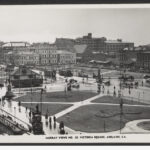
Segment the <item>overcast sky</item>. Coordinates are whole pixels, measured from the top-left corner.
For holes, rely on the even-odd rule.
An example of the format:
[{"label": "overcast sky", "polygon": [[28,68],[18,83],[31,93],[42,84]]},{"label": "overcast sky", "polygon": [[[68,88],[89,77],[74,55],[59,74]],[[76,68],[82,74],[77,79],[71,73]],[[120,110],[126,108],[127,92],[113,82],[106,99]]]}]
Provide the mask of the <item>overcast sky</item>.
[{"label": "overcast sky", "polygon": [[51,6],[0,6],[0,41],[21,41],[38,42],[42,41],[49,42],[54,42],[56,37],[61,38],[59,37],[64,37],[73,38],[80,37],[87,34],[89,32],[93,33],[93,37],[107,37],[107,39],[114,39],[121,38],[125,41],[135,42],[135,45],[150,44],[150,8],[145,9],[139,8],[122,9],[118,8],[117,9],[111,8],[107,9],[97,8],[93,9],[89,8],[62,8],[63,7],[58,8],[54,8]]}]

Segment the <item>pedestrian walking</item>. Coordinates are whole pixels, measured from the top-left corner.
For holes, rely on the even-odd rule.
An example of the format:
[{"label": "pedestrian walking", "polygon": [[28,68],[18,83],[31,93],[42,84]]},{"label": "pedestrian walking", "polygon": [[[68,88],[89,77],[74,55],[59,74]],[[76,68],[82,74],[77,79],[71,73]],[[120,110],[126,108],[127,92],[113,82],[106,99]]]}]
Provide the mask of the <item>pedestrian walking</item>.
[{"label": "pedestrian walking", "polygon": [[62,130],[60,129],[64,129],[64,122],[62,120],[59,125],[59,129]]},{"label": "pedestrian walking", "polygon": [[26,111],[27,113],[27,109],[28,109],[26,106]]},{"label": "pedestrian walking", "polygon": [[84,79],[83,77],[82,82],[84,85]]},{"label": "pedestrian walking", "polygon": [[114,91],[116,89],[115,85],[114,87]]},{"label": "pedestrian walking", "polygon": [[51,125],[51,117],[49,117],[49,122]]},{"label": "pedestrian walking", "polygon": [[107,95],[109,95],[109,88],[107,91]]},{"label": "pedestrian walking", "polygon": [[56,122],[54,122],[54,129],[56,129]]},{"label": "pedestrian walking", "polygon": [[19,101],[18,104],[19,108],[21,105],[21,101]]},{"label": "pedestrian walking", "polygon": [[115,90],[113,95],[116,96],[116,93]]},{"label": "pedestrian walking", "polygon": [[30,109],[29,116],[31,119],[31,114],[32,114]]},{"label": "pedestrian walking", "polygon": [[129,88],[129,96],[131,94],[131,90]]},{"label": "pedestrian walking", "polygon": [[45,84],[45,90],[46,92],[47,87]]},{"label": "pedestrian walking", "polygon": [[142,80],[142,87],[144,83],[143,82]]},{"label": "pedestrian walking", "polygon": [[53,120],[55,124],[56,121],[56,117],[54,115]]},{"label": "pedestrian walking", "polygon": [[46,123],[48,119],[48,114],[46,112],[45,117]]}]

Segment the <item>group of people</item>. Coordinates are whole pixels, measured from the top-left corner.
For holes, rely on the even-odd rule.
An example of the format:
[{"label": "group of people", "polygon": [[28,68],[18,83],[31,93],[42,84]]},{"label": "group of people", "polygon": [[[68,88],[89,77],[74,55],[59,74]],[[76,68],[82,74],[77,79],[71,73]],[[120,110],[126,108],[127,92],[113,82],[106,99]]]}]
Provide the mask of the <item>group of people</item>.
[{"label": "group of people", "polygon": [[[48,116],[47,112],[45,116],[46,124],[48,127],[48,123],[49,121],[49,126],[51,130],[52,128],[52,119],[53,121],[53,125],[55,130],[56,128],[56,118],[57,117],[53,116],[54,117]],[[64,123],[62,120],[59,125],[59,131],[60,129],[59,133],[62,134],[66,134],[65,130],[64,129]]]},{"label": "group of people", "polygon": [[48,127],[48,123],[49,121],[49,126],[51,130],[52,128],[52,119],[53,121],[53,126],[55,130],[56,128],[56,118],[57,117],[53,116],[54,117],[48,116],[47,112],[45,115],[46,124]]},{"label": "group of people", "polygon": [[105,85],[103,83],[102,88],[102,90],[101,89],[101,85],[102,84],[98,83],[98,93],[101,93],[101,90],[103,94],[104,92],[105,94]]}]

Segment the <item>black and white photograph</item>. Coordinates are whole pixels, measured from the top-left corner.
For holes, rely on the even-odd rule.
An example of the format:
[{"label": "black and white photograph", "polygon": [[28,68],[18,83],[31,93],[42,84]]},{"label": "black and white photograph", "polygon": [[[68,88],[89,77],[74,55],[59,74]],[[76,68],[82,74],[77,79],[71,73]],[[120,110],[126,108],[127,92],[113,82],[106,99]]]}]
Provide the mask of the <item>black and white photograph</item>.
[{"label": "black and white photograph", "polygon": [[83,5],[8,5],[0,6],[0,143],[84,143],[150,143],[150,31],[150,4],[146,4],[94,5],[88,5]]}]

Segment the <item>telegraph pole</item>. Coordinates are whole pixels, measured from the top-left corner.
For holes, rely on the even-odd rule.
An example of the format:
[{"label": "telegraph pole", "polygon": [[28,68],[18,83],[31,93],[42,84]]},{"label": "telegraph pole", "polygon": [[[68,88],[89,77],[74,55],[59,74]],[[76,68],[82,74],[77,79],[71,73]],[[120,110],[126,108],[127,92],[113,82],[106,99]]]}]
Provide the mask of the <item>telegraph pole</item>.
[{"label": "telegraph pole", "polygon": [[41,89],[41,116],[42,114],[42,99],[43,89]]},{"label": "telegraph pole", "polygon": [[123,109],[123,101],[121,97],[120,106],[120,135],[121,133],[121,129],[122,127],[121,128],[122,123],[122,119]]},{"label": "telegraph pole", "polygon": [[31,71],[31,110],[32,108],[32,69]]},{"label": "telegraph pole", "polygon": [[20,65],[19,67],[19,95],[20,93]]}]

